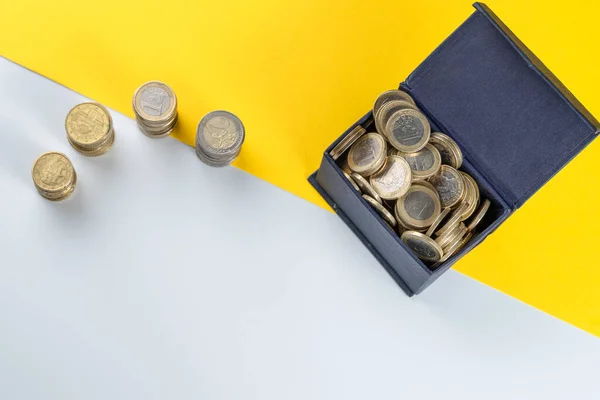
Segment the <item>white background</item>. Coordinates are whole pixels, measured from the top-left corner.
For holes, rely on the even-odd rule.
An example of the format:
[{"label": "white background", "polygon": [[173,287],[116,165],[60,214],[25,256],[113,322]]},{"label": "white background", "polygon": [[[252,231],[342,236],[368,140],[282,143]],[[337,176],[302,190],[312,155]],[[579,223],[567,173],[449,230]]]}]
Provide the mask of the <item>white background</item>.
[{"label": "white background", "polygon": [[[167,399],[443,399],[553,399],[596,398],[600,393],[600,340],[455,272],[450,271],[419,297],[408,299],[339,218],[235,168],[214,169],[201,164],[191,148],[171,138],[152,140],[140,134],[134,121],[112,111],[117,136],[114,147],[104,157],[85,158],[69,147],[64,134],[64,118],[71,107],[87,99],[0,57],[0,399],[64,400]],[[52,150],[68,154],[78,173],[77,191],[66,201],[54,204],[39,197],[31,181],[31,165],[39,153]]]}]

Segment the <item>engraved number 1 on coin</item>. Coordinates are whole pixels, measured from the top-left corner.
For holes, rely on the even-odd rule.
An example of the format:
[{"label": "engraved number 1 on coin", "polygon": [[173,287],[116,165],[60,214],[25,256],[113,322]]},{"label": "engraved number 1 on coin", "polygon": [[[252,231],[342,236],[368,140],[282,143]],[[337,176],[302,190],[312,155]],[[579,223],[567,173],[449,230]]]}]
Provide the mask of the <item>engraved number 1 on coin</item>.
[{"label": "engraved number 1 on coin", "polygon": [[141,100],[140,103],[142,107],[143,108],[148,109],[154,111],[160,115],[161,114],[162,114],[163,105],[162,103],[158,104],[158,105],[154,103],[150,103],[143,100]]}]

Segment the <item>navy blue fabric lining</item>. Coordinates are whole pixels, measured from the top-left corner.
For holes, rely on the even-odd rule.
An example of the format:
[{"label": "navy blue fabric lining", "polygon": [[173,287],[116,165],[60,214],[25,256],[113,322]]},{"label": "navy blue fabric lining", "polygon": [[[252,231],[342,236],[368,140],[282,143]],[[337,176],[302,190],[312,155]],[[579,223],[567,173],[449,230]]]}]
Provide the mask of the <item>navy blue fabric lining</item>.
[{"label": "navy blue fabric lining", "polygon": [[500,194],[511,207],[515,208],[521,205],[559,170],[595,138],[597,128],[582,116],[518,49],[481,9],[476,12],[433,52],[409,77],[403,86],[415,99],[421,108],[441,129],[455,139],[470,162]]}]

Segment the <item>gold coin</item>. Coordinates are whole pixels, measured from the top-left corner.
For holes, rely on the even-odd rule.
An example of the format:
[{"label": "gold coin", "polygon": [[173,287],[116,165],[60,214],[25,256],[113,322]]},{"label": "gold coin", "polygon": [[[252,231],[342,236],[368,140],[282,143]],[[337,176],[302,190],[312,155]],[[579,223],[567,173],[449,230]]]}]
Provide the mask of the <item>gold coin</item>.
[{"label": "gold coin", "polygon": [[357,139],[361,137],[366,131],[361,125],[357,125],[345,136],[340,141],[330,152],[331,157],[336,160],[344,153],[355,143]]},{"label": "gold coin", "polygon": [[465,194],[465,183],[459,171],[447,165],[442,165],[438,174],[430,178],[429,181],[435,188],[439,194],[442,205],[443,208],[452,207],[459,205]]},{"label": "gold coin", "polygon": [[462,238],[467,231],[467,229],[464,223],[460,222],[454,229],[448,231],[442,235],[437,238],[436,241],[442,249],[446,248],[446,247],[459,237]]},{"label": "gold coin", "polygon": [[430,144],[426,144],[421,150],[413,153],[403,153],[399,151],[396,153],[405,159],[411,167],[413,180],[421,180],[426,179],[436,174],[439,170],[441,166],[441,156],[437,148]]},{"label": "gold coin", "polygon": [[85,155],[98,155],[108,151],[114,140],[114,132],[112,124],[112,119],[107,109],[98,103],[82,103],[72,108],[67,115],[65,122],[65,127],[67,135],[67,139],[74,149]]},{"label": "gold coin", "polygon": [[[460,241],[457,241],[455,245],[451,248],[452,247],[447,247],[445,251],[443,256],[438,263],[439,264],[440,264],[446,261],[451,257],[460,251],[469,241],[472,237],[473,236],[472,232],[468,232]],[[431,269],[436,268],[440,265],[435,265]]]},{"label": "gold coin", "polygon": [[468,203],[464,203],[455,210],[453,212],[450,217],[444,225],[435,233],[438,237],[446,232],[455,228],[461,221],[462,215],[464,212],[464,207],[468,207]]},{"label": "gold coin", "polygon": [[425,229],[433,223],[441,212],[441,204],[437,192],[426,186],[415,183],[410,188],[407,193],[398,200],[395,207],[395,213],[399,220],[403,221],[407,226],[419,229]]},{"label": "gold coin", "polygon": [[385,122],[384,130],[385,136],[393,147],[403,152],[409,153],[418,151],[424,147],[429,140],[431,128],[429,122],[423,113],[417,110],[405,108],[397,111]]},{"label": "gold coin", "polygon": [[361,191],[359,187],[349,174],[345,171],[343,169],[342,172],[345,177],[358,192],[362,192]]},{"label": "gold coin", "polygon": [[468,225],[467,228],[469,231],[473,231],[477,225],[481,222],[489,209],[491,205],[491,202],[487,199],[486,198],[475,215]]},{"label": "gold coin", "polygon": [[382,136],[376,133],[367,133],[358,139],[350,149],[347,157],[349,166],[352,171],[364,176],[368,176],[381,168],[385,162],[386,156],[386,141]]},{"label": "gold coin", "polygon": [[348,161],[347,157],[344,157],[343,162],[342,160],[340,168],[345,172],[348,174],[351,174],[352,172],[350,168],[349,169]]},{"label": "gold coin", "polygon": [[401,235],[401,239],[419,259],[431,262],[436,262],[440,260],[443,255],[443,251],[439,245],[431,238],[421,233],[414,231],[406,231]]},{"label": "gold coin", "polygon": [[434,233],[435,231],[438,227],[450,213],[452,209],[448,207],[444,209],[441,212],[434,221],[429,228],[426,233],[427,236],[431,237]]},{"label": "gold coin", "polygon": [[69,196],[72,192],[76,183],[76,174],[71,162],[64,154],[55,152],[49,152],[43,154],[35,160],[32,170],[32,177],[36,188],[41,195],[47,199],[56,201],[61,200]]},{"label": "gold coin", "polygon": [[467,194],[465,198],[469,205],[469,206],[465,208],[465,211],[461,219],[463,221],[469,218],[473,214],[476,209],[478,205],[479,197],[479,190],[477,184],[471,176],[464,172],[459,171],[461,174],[465,183],[466,191]]},{"label": "gold coin", "polygon": [[356,183],[362,192],[364,194],[368,195],[382,205],[382,200],[375,190],[373,188],[366,179],[359,174],[353,172],[350,176]]},{"label": "gold coin", "polygon": [[375,116],[381,107],[385,104],[391,101],[396,100],[401,100],[406,101],[415,105],[414,99],[407,93],[401,90],[389,90],[380,94],[377,98],[374,104],[373,109],[373,116]]},{"label": "gold coin", "polygon": [[392,227],[396,226],[396,221],[394,217],[385,207],[370,196],[366,194],[363,194],[362,197],[370,204],[372,208],[374,208],[386,223]]},{"label": "gold coin", "polygon": [[417,107],[412,103],[406,101],[400,100],[393,100],[384,104],[374,116],[376,130],[381,133],[384,137],[386,136],[385,127],[387,122],[395,112],[404,109],[411,109],[419,111]]},{"label": "gold coin", "polygon": [[443,164],[449,165],[457,169],[461,167],[463,161],[463,157],[462,152],[457,144],[453,139],[446,135],[442,133],[438,132],[431,133],[430,142],[433,146],[437,148],[440,153]]},{"label": "gold coin", "polygon": [[411,169],[407,161],[400,157],[396,156],[388,156],[384,165],[380,170],[372,175],[369,180],[372,187],[382,199],[391,200],[397,199],[404,195],[409,190],[412,179],[412,174]]}]

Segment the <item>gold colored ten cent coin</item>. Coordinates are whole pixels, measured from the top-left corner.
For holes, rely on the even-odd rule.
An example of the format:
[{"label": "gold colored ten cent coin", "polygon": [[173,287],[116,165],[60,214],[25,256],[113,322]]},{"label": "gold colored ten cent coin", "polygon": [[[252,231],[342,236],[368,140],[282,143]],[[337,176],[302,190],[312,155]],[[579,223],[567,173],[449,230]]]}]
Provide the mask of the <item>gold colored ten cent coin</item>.
[{"label": "gold colored ten cent coin", "polygon": [[32,170],[32,177],[36,188],[40,194],[45,198],[52,201],[59,201],[68,197],[73,191],[75,187],[77,178],[76,173],[71,162],[64,154],[55,152],[49,152],[41,155],[34,163]]},{"label": "gold colored ten cent coin", "polygon": [[69,111],[65,121],[65,127],[68,140],[72,147],[80,153],[87,156],[97,156],[106,153],[111,147],[114,141],[114,133],[112,119],[107,109],[98,103],[83,103],[76,106]]}]

